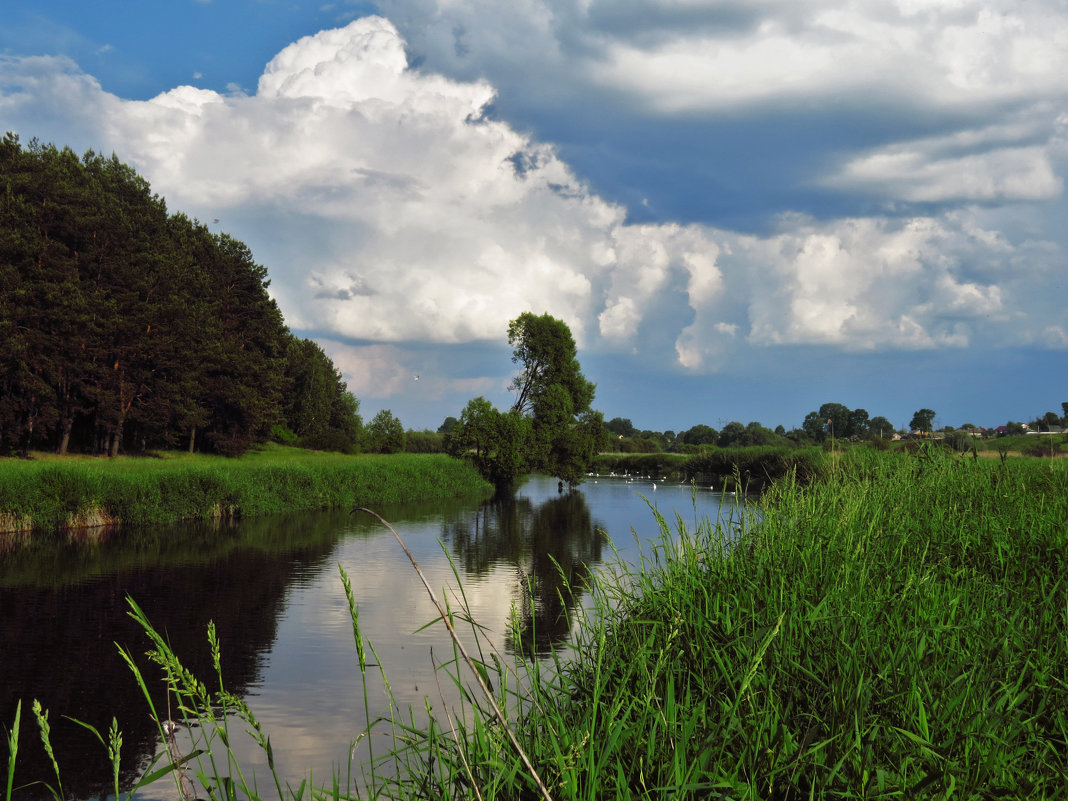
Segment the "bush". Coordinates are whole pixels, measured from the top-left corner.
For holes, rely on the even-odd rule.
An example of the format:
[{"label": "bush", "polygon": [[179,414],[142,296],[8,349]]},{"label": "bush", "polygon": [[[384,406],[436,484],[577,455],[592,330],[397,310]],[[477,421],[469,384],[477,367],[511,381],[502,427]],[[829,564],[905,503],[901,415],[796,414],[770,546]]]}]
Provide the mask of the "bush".
[{"label": "bush", "polygon": [[756,490],[790,474],[795,474],[798,482],[804,485],[822,473],[826,460],[820,448],[789,448],[766,446],[758,447],[721,449],[691,458],[685,464],[683,469],[686,480],[693,480],[702,485],[723,488],[738,480],[742,481],[739,489]]},{"label": "bush", "polygon": [[1036,457],[1050,457],[1060,453],[1060,447],[1056,437],[1050,436],[1035,436],[1030,438],[1036,441],[1026,443],[1021,449],[1021,453],[1027,456]]},{"label": "bush", "polygon": [[296,433],[286,426],[281,424],[277,424],[271,427],[270,440],[285,445],[296,445],[299,439]]},{"label": "bush", "polygon": [[445,453],[445,434],[426,431],[407,431],[405,443],[405,451],[409,453]]}]

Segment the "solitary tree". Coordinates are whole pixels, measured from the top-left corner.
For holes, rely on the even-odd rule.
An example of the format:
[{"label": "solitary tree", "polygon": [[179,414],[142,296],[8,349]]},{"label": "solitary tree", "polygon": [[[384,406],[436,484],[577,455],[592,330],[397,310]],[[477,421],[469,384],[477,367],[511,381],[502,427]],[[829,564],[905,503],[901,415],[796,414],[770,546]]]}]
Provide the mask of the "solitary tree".
[{"label": "solitary tree", "polygon": [[930,409],[924,408],[915,412],[910,422],[910,429],[914,431],[927,432],[931,432],[933,428],[933,424],[936,412]]},{"label": "solitary tree", "polygon": [[590,409],[595,387],[582,374],[577,358],[577,348],[567,325],[547,314],[539,316],[526,312],[508,324],[508,343],[514,347],[512,360],[522,368],[510,386],[517,398],[508,412],[500,412],[482,397],[472,400],[464,410],[450,440],[450,449],[454,454],[470,456],[481,473],[501,491],[509,489],[518,477],[527,472],[541,471],[572,484],[579,483],[594,455],[605,445],[607,437],[602,415]]}]

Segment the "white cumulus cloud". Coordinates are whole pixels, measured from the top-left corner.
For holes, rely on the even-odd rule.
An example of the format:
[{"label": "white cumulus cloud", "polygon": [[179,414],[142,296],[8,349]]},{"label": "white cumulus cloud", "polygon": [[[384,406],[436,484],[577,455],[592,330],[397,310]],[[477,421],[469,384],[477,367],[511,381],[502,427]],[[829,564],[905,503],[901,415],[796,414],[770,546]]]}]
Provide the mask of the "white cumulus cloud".
[{"label": "white cumulus cloud", "polygon": [[[248,244],[273,278],[271,287],[293,329],[314,332],[359,396],[382,398],[418,392],[438,396],[500,392],[506,376],[456,375],[417,362],[412,347],[503,340],[508,321],[526,310],[565,319],[583,348],[632,353],[658,366],[710,372],[749,348],[819,345],[842,350],[961,348],[985,338],[1063,346],[1063,317],[1036,321],[1027,315],[1064,273],[1064,255],[1039,224],[1003,231],[1000,218],[968,203],[1042,201],[1060,196],[1065,114],[1054,102],[1000,120],[854,153],[826,183],[897,202],[961,201],[953,210],[906,217],[863,215],[819,219],[786,213],[770,235],[745,234],[695,222],[629,223],[623,206],[604,200],[576,175],[554,147],[494,117],[495,85],[410,67],[407,44],[392,22],[370,16],[292,43],[267,64],[254,95],[179,86],[146,101],[126,101],[109,94],[71,62],[55,58],[0,59],[0,122],[17,130],[54,127],[77,134],[65,143],[112,152],[138,168],[173,209],[213,221]],[[736,8],[738,19],[685,26],[677,37],[639,36],[637,28],[609,30],[593,4],[569,6],[564,17],[587,22],[564,38],[547,4],[530,0],[506,12],[528,16],[525,48],[543,48],[549,60],[584,65],[582,53],[606,56],[599,68],[578,72],[577,81],[608,82],[662,106],[706,108],[783,91],[805,95],[886,80],[892,55],[988,24],[972,4],[885,3],[854,7],[824,1],[806,16],[793,4],[771,2]],[[1009,78],[975,72],[960,42],[952,53],[917,52],[900,64],[905,76],[930,67],[939,86],[970,81],[994,92]],[[447,37],[456,60],[500,44],[474,0],[440,11],[464,15]],[[1014,85],[1049,81],[1047,67],[1018,55],[1006,63]],[[634,9],[659,9],[663,24],[709,10],[700,4],[634,3]],[[1022,22],[993,27],[993,35],[1014,40],[1038,29],[1034,14],[1013,6]],[[1061,18],[1051,15],[1054,39]]]}]

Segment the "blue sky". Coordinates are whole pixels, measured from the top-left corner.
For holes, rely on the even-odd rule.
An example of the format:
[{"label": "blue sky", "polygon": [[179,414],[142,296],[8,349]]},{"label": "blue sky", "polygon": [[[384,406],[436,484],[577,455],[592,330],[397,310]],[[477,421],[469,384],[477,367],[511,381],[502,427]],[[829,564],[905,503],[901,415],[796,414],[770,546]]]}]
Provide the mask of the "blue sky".
[{"label": "blue sky", "polygon": [[506,406],[511,365],[506,323],[523,311],[549,312],[571,325],[586,375],[598,385],[596,408],[656,431],[751,420],[792,428],[825,401],[844,403],[905,426],[918,408],[933,408],[940,426],[1029,420],[1068,401],[1068,231],[1064,185],[1068,156],[1068,8],[1055,0],[874,0],[870,2],[767,0],[415,0],[320,4],[298,0],[6,3],[0,34],[0,128],[83,151],[113,152],[140,171],[168,204],[246,242],[272,277],[272,290],[294,332],[317,339],[341,368],[366,417],[388,407],[410,428],[435,428],[477,394]]}]

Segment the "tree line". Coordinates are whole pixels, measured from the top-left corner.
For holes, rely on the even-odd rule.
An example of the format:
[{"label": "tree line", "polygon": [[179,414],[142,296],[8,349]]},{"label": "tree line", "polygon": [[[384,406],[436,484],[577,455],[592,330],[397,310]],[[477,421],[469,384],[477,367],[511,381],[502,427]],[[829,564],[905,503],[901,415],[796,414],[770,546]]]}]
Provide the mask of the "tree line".
[{"label": "tree line", "polygon": [[[610,450],[635,453],[664,452],[694,453],[708,447],[797,446],[821,444],[832,439],[856,441],[886,440],[901,434],[930,435],[935,433],[936,412],[928,408],[919,409],[913,415],[907,428],[899,429],[883,416],[870,416],[864,408],[852,409],[840,403],[828,402],[806,415],[801,426],[787,431],[781,424],[772,429],[756,421],[745,424],[732,420],[718,430],[706,424],[697,424],[683,431],[668,430],[661,432],[637,429],[629,418],[616,417],[604,424],[609,437],[606,447]],[[955,433],[971,441],[976,436],[989,436],[1022,434],[1028,431],[1046,432],[1059,427],[1068,429],[1068,402],[1061,403],[1063,415],[1050,411],[1026,423],[1009,421],[1004,427],[986,429],[967,422],[958,427],[945,426],[937,431],[947,435]],[[448,430],[455,418],[447,418],[441,430]]]},{"label": "tree line", "polygon": [[31,141],[26,147],[10,132],[0,142],[0,455],[37,448],[107,454],[177,446],[235,456],[270,436],[314,447],[341,450],[354,448],[362,434],[359,405],[321,347],[291,334],[268,290],[267,273],[243,243],[179,213],[169,214],[165,203],[130,166],[90,151],[80,158],[71,150]]}]

